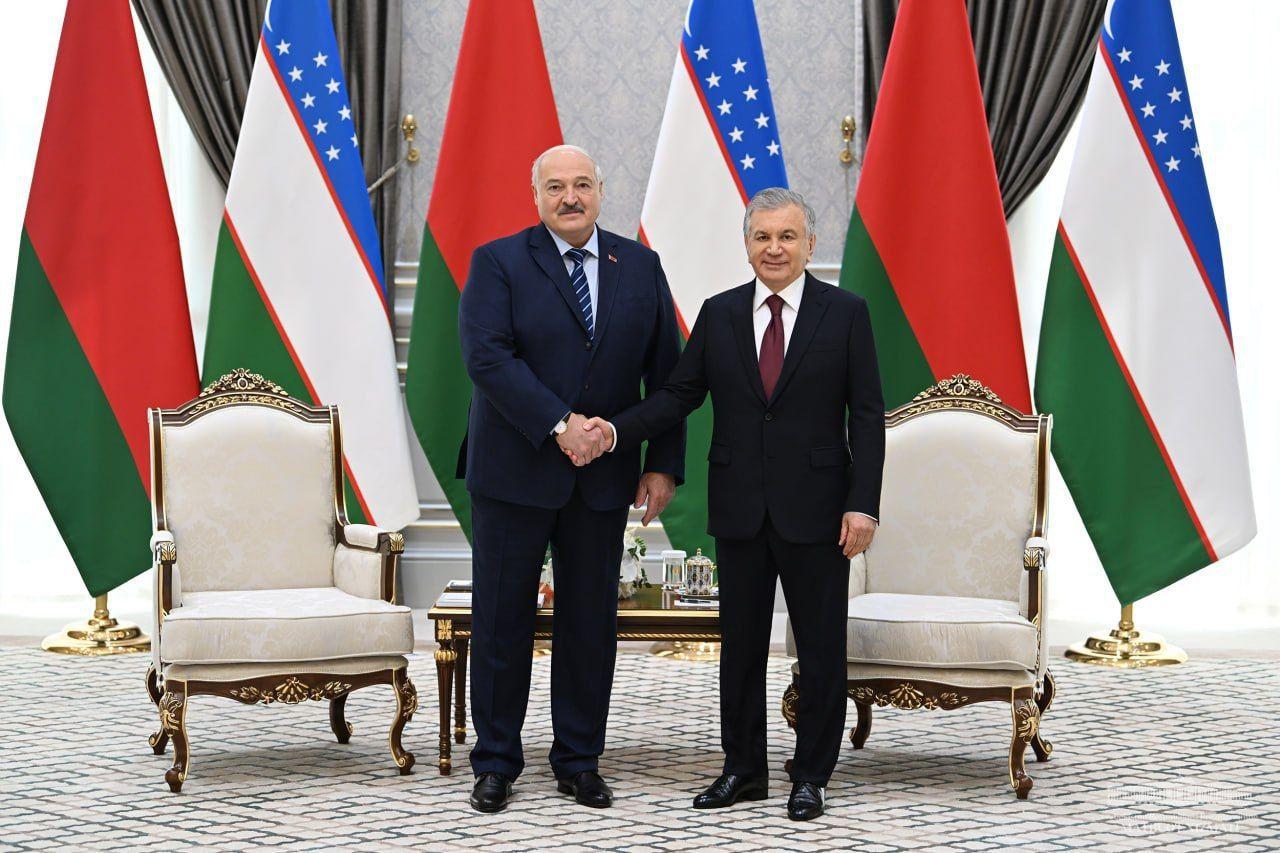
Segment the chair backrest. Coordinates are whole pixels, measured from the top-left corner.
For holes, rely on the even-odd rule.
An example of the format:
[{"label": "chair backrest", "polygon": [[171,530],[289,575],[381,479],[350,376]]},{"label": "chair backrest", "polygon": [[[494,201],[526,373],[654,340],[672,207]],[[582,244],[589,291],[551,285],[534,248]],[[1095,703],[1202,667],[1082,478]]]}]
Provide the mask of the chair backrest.
[{"label": "chair backrest", "polygon": [[193,400],[174,410],[150,409],[152,452],[152,499],[156,528],[171,530],[177,543],[183,591],[298,588],[331,586],[337,523],[345,523],[345,507],[341,484],[341,439],[336,407],[315,407],[288,396],[281,388],[257,375],[240,369],[219,379]]},{"label": "chair backrest", "polygon": [[1031,535],[1044,535],[1047,504],[1046,467],[1052,417],[1024,415],[1001,402],[986,386],[962,374],[931,387],[886,416],[886,454],[879,529],[866,556],[866,591],[990,598],[1019,601],[1022,595],[1024,545]]}]

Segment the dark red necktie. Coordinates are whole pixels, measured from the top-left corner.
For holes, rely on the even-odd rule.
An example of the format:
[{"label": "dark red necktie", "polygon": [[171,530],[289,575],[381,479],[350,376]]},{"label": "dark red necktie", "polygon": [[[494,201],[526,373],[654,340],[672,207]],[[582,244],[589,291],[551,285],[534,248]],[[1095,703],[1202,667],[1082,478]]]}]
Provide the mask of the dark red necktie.
[{"label": "dark red necktie", "polygon": [[784,302],[778,294],[771,294],[765,301],[771,312],[772,316],[763,337],[759,353],[759,368],[766,399],[771,397],[781,371],[784,357],[785,343],[781,312]]}]

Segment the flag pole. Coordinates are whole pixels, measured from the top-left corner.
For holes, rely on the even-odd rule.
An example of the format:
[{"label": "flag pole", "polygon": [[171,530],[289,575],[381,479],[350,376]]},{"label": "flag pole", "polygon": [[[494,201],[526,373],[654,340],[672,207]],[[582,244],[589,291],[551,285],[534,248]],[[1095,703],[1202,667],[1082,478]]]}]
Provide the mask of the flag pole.
[{"label": "flag pole", "polygon": [[42,649],[53,653],[91,656],[102,656],[126,653],[149,652],[151,648],[150,640],[135,623],[117,621],[109,613],[107,595],[103,594],[94,598],[94,609],[92,617],[86,621],[67,625],[63,631],[46,637],[42,643]]},{"label": "flag pole", "polygon": [[1166,643],[1162,636],[1140,631],[1135,627],[1132,604],[1122,605],[1119,625],[1107,634],[1093,634],[1084,641],[1071,645],[1065,653],[1065,657],[1076,662],[1121,668],[1132,668],[1174,665],[1186,662],[1187,654],[1179,647]]}]

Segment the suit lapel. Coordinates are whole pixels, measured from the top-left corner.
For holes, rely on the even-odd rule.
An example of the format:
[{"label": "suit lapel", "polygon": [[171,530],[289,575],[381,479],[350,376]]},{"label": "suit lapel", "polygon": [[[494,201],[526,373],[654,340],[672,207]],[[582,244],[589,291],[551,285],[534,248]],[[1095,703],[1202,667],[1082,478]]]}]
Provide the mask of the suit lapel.
[{"label": "suit lapel", "polygon": [[749,384],[762,403],[767,403],[760,374],[758,354],[756,349],[754,328],[751,314],[754,290],[754,280],[740,288],[737,297],[732,301],[730,309],[731,322]]},{"label": "suit lapel", "polygon": [[809,345],[827,306],[827,287],[806,271],[802,299],[789,342],[787,346],[783,364],[771,401],[779,400]]},{"label": "suit lapel", "polygon": [[[621,266],[616,236],[597,228],[598,238],[597,245],[599,256],[597,263],[597,299],[595,319],[595,340],[600,342],[606,330],[620,284]],[[598,346],[593,349],[592,355],[599,350]]]},{"label": "suit lapel", "polygon": [[578,300],[572,289],[563,258],[559,254],[553,241],[544,224],[539,224],[532,229],[529,239],[529,246],[531,254],[537,264],[552,281],[572,314],[585,334],[587,328]]}]

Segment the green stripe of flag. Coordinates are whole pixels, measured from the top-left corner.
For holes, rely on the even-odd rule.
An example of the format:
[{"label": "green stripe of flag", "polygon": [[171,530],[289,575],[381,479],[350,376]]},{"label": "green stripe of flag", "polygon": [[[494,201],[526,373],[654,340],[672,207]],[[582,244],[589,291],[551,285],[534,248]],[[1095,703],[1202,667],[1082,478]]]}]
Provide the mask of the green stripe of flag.
[{"label": "green stripe of flag", "polygon": [[886,408],[890,410],[909,401],[917,394],[937,381],[903,309],[878,252],[856,206],[847,233],[840,277],[840,287],[860,295],[867,300],[874,334]]},{"label": "green stripe of flag", "polygon": [[1129,604],[1207,565],[1210,559],[1114,353],[1060,234],[1053,250],[1037,363],[1035,398],[1037,409],[1054,415],[1053,454],[1121,604]]},{"label": "green stripe of flag", "polygon": [[[221,225],[216,251],[208,328],[204,355],[202,384],[207,386],[221,376],[237,368],[246,368],[281,386],[288,394],[300,400],[311,401],[312,397],[258,291],[224,219]],[[349,478],[343,477],[348,520],[354,523],[368,522],[350,485]]]},{"label": "green stripe of flag", "polygon": [[424,229],[410,340],[405,390],[407,404],[415,430],[434,473],[467,539],[471,542],[471,506],[465,483],[456,477],[459,450],[467,430],[468,409],[473,388],[462,360],[458,328],[459,289],[442,256],[428,223]]},{"label": "green stripe of flag", "polygon": [[16,443],[91,595],[101,595],[149,568],[148,542],[151,531],[151,516],[148,498],[130,450],[108,401],[50,283],[25,229],[21,236],[2,403]]}]

